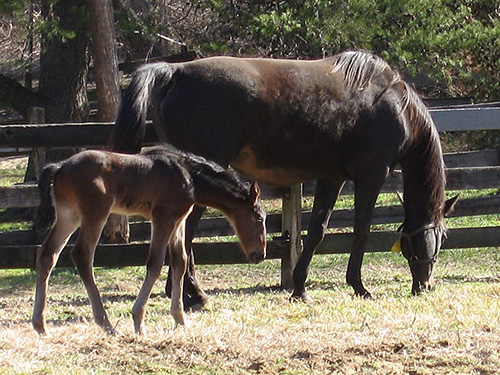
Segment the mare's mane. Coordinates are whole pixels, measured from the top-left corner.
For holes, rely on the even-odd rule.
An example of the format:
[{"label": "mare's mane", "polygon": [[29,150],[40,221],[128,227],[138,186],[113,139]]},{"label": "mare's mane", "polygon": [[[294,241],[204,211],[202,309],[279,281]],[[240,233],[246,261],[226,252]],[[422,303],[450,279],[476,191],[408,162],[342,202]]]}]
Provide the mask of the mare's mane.
[{"label": "mare's mane", "polygon": [[389,87],[401,81],[400,75],[395,71],[383,60],[377,56],[361,51],[349,51],[333,56],[329,59],[332,63],[332,72],[334,73],[340,71],[344,74],[344,84],[346,88],[352,91],[361,91],[365,89],[370,85],[372,81],[386,72],[392,75]]},{"label": "mare's mane", "polygon": [[404,122],[409,128],[410,140],[403,159],[403,166],[408,174],[419,173],[424,179],[425,198],[427,214],[439,224],[443,219],[442,208],[444,197],[445,180],[444,165],[439,137],[437,130],[426,106],[416,92],[403,80],[398,72],[394,70],[380,57],[361,51],[349,51],[330,57],[333,67],[332,72],[342,72],[344,77],[344,86],[351,92],[360,92],[370,87],[371,83],[383,77],[388,83],[377,96],[377,101],[391,88],[397,86],[396,91],[400,92],[400,116],[404,116]]}]

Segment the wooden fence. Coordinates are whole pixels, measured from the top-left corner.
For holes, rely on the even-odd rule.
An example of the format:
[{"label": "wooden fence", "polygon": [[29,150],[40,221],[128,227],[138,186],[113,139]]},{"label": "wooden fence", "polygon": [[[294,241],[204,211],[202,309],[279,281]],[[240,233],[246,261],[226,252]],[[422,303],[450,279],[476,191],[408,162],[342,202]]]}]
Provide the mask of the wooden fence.
[{"label": "wooden fence", "polygon": [[[282,199],[282,213],[268,215],[267,225],[268,233],[274,236],[268,243],[268,259],[282,259],[282,286],[289,286],[291,281],[291,271],[301,248],[301,230],[306,230],[311,212],[302,212],[301,197],[314,195],[314,182],[283,189],[263,188],[264,199]],[[82,124],[44,124],[0,126],[0,151],[9,154],[24,153],[44,147],[66,148],[71,147],[96,147],[105,144],[113,124],[107,123],[86,123]],[[447,190],[482,189],[500,188],[500,149],[459,153],[445,155],[447,179]],[[500,108],[484,106],[432,109],[431,113],[440,131],[500,130]],[[124,266],[145,264],[148,248],[149,226],[147,222],[131,223],[131,244],[100,244],[96,253],[95,266]],[[0,234],[0,268],[34,268],[36,245],[33,231],[14,231]],[[443,248],[447,249],[500,246],[500,220],[494,226],[486,227],[451,229]],[[194,243],[195,256],[197,264],[220,264],[243,263],[247,261],[235,242],[211,242]],[[21,208],[38,206],[39,199],[35,185],[19,185],[10,187],[0,187],[0,208]],[[500,214],[500,189],[497,194],[480,198],[459,200],[453,217],[493,214]],[[350,251],[353,233],[334,233],[327,235],[317,250],[317,254],[345,253]],[[199,226],[197,237],[211,237],[231,235],[233,230],[224,218],[203,218]],[[367,252],[388,251],[400,234],[390,231],[372,231],[368,241]],[[376,207],[372,224],[399,223],[403,220],[402,206]],[[329,223],[329,228],[352,227],[354,220],[354,209],[335,210]],[[382,192],[403,191],[401,171],[396,171],[389,176],[383,187]],[[70,244],[60,257],[57,267],[72,266],[69,256]],[[152,126],[148,125],[145,142],[154,143],[156,139]],[[353,194],[353,183],[347,183],[341,194]]]}]

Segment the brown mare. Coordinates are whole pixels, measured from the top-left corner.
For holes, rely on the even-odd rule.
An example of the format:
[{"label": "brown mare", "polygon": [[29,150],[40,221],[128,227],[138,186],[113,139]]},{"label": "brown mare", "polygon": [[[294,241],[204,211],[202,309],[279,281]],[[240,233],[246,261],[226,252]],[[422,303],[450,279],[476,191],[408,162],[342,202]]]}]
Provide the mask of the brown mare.
[{"label": "brown mare", "polygon": [[[176,64],[158,63],[144,66],[137,71],[123,99],[112,137],[114,151],[137,152],[141,147],[147,110],[151,103],[155,129],[160,139],[181,149],[202,155],[223,165],[230,165],[247,177],[269,185],[288,186],[310,180],[317,180],[314,205],[304,249],[294,270],[294,298],[308,299],[304,284],[314,251],[322,239],[335,202],[346,180],[355,181],[355,207],[354,238],[346,276],[356,295],[370,297],[362,283],[361,267],[375,202],[386,177],[399,162],[404,178],[405,219],[402,231],[402,250],[409,263],[413,279],[412,291],[416,293],[433,287],[433,266],[445,235],[444,216],[456,199],[445,201],[445,174],[439,136],[426,107],[414,90],[382,59],[366,52],[346,52],[323,60],[303,61],[217,57]],[[203,303],[205,297],[193,275],[185,280],[185,290],[193,300],[189,303]],[[196,209],[188,220],[190,238],[200,214]]]},{"label": "brown mare", "polygon": [[168,243],[172,275],[172,294],[171,313],[177,325],[185,323],[182,298],[183,279],[187,258],[185,247],[185,220],[194,205],[209,206],[220,210],[227,216],[240,240],[241,245],[249,260],[255,264],[265,258],[266,244],[265,213],[260,200],[260,191],[256,183],[252,184],[244,183],[233,173],[201,157],[170,149],[156,148],[138,155],[129,155],[100,151],[84,151],[60,163],[46,166],[40,179],[42,207],[50,206],[50,184],[53,179],[54,203],[57,221],[37,253],[36,294],[32,322],[36,332],[46,334],[45,308],[49,276],[71,234],[80,226],[76,243],[71,252],[71,257],[87,289],[95,322],[109,332],[115,332],[104,309],[93,275],[93,262],[96,245],[108,216],[111,212],[122,214],[136,214],[152,219],[151,243],[147,263],[147,274],[133,307],[132,312],[136,333],[144,333],[145,306],[153,286],[159,275],[164,262]]}]

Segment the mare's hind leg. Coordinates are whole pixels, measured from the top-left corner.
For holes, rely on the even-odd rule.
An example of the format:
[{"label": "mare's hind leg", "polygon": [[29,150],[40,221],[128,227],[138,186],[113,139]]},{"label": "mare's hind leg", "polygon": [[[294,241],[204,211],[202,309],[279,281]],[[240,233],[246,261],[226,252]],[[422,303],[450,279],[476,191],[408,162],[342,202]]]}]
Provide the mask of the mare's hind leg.
[{"label": "mare's hind leg", "polygon": [[93,270],[93,263],[95,251],[101,233],[106,222],[107,216],[103,216],[99,218],[83,218],[79,234],[75,245],[71,252],[71,257],[86,288],[92,308],[94,320],[97,324],[109,333],[115,333],[114,328],[111,324],[103,305],[100,294],[96,285]]},{"label": "mare's hind leg", "polygon": [[167,249],[167,245],[172,233],[176,226],[176,218],[168,217],[153,217],[152,224],[152,235],[149,253],[147,263],[147,273],[136,300],[132,309],[132,314],[134,322],[134,326],[136,334],[144,334],[145,330],[144,323],[145,307],[154,284],[158,278],[165,261],[165,257]]},{"label": "mare's hind leg", "polygon": [[377,197],[384,182],[389,172],[389,168],[381,168],[381,165],[376,166],[368,165],[357,173],[355,180],[355,213],[354,238],[352,250],[350,255],[346,277],[347,283],[352,286],[356,295],[366,298],[370,298],[371,294],[365,289],[361,280],[361,267],[371,222],[373,212]]},{"label": "mare's hind leg", "polygon": [[[209,298],[201,288],[195,274],[195,267],[194,256],[192,248],[192,242],[195,235],[196,228],[202,216],[206,209],[205,207],[195,206],[193,210],[187,219],[186,223],[185,244],[188,260],[187,259],[188,265],[183,281],[184,286],[183,297],[184,307],[185,311],[191,310],[198,306],[204,307],[208,302]],[[172,273],[170,269],[169,270],[165,292],[170,297],[172,293]]]},{"label": "mare's hind leg", "polygon": [[300,299],[305,302],[309,302],[310,298],[305,289],[305,283],[308,273],[311,260],[315,250],[324,237],[324,235],[334,205],[345,181],[344,179],[324,179],[317,182],[313,209],[304,248],[294,269],[293,274],[293,278],[294,290],[291,299]]},{"label": "mare's hind leg", "polygon": [[46,301],[48,286],[48,281],[52,270],[56,264],[60,254],[71,235],[78,226],[78,221],[74,212],[69,209],[59,209],[57,215],[57,220],[55,225],[51,230],[43,243],[37,251],[36,262],[36,287],[34,307],[32,319],[32,324],[35,330],[41,335],[46,334],[46,321],[45,317]]}]

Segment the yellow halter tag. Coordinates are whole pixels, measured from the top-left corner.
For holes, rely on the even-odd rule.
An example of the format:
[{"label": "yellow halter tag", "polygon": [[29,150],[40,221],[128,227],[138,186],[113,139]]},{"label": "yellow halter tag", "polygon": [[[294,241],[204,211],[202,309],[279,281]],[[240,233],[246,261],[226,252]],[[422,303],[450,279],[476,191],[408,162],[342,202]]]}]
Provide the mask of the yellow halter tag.
[{"label": "yellow halter tag", "polygon": [[401,245],[401,238],[399,238],[393,245],[391,249],[391,251],[397,253],[401,253],[402,250]]}]

